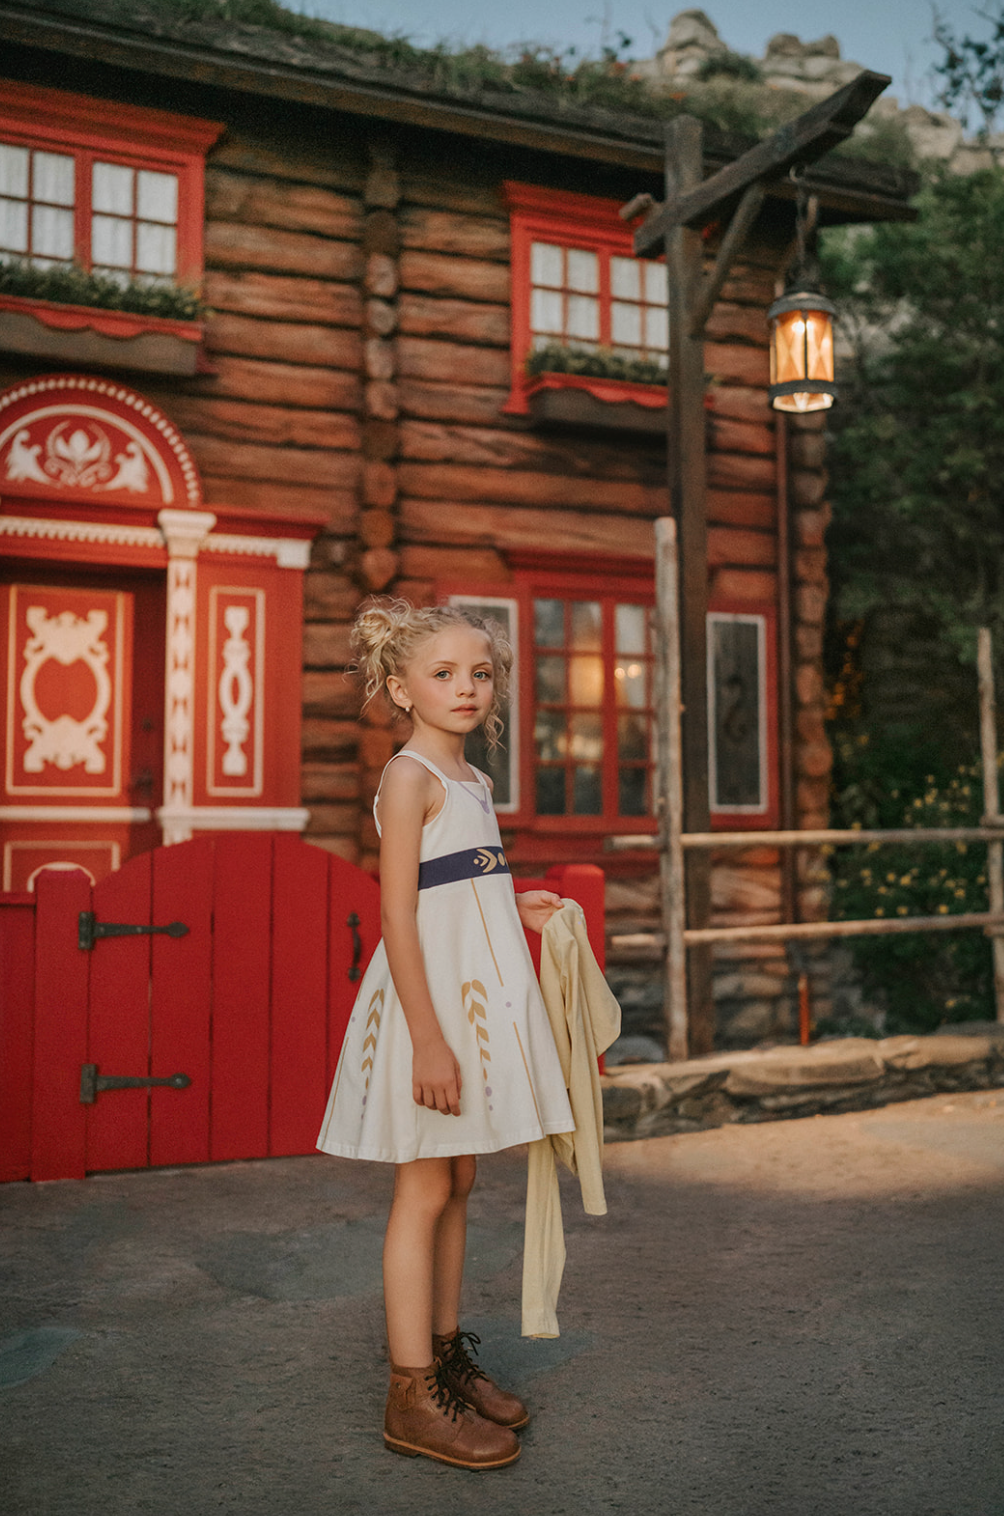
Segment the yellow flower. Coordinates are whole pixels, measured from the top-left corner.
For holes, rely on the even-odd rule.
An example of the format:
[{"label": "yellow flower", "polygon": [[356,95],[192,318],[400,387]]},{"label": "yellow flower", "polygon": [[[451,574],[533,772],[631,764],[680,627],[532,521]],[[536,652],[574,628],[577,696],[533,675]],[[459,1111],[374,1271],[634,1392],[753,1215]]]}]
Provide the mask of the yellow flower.
[{"label": "yellow flower", "polygon": [[875,911],[875,917],[883,917],[885,914],[884,908],[878,907]]},{"label": "yellow flower", "polygon": [[905,905],[901,905],[897,907],[897,913],[901,916],[907,915],[908,911],[908,907]]},{"label": "yellow flower", "polygon": [[912,883],[913,877],[911,873],[909,873],[902,876],[899,880],[900,885],[907,886]]},{"label": "yellow flower", "polygon": [[948,914],[948,905],[943,903],[938,905],[938,913],[944,914]]}]

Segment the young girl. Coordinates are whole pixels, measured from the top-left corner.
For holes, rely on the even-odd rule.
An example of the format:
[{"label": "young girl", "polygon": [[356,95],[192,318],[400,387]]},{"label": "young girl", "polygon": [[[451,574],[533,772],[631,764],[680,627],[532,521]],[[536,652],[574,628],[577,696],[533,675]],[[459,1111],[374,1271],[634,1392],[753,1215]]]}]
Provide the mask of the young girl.
[{"label": "young girl", "polygon": [[522,929],[540,930],[562,901],[544,890],[515,895],[492,806],[490,781],[464,760],[465,737],[483,723],[490,743],[497,740],[513,654],[499,627],[452,607],[417,609],[401,601],[368,607],[355,622],[355,647],[369,698],[381,692],[412,721],[412,738],[385,768],[373,809],[380,834],[382,937],[361,985],[345,1039],[317,1146],[328,1153],[396,1164],[395,1186],[382,1259],[391,1370],[384,1443],[399,1454],[426,1456],[466,1468],[497,1468],[515,1461],[521,1450],[514,1431],[530,1419],[519,1398],[499,1388],[469,1357],[478,1339],[460,1332],[458,1316],[465,1248],[467,1199],[476,1174],[476,1156],[574,1128],[562,1073]]}]

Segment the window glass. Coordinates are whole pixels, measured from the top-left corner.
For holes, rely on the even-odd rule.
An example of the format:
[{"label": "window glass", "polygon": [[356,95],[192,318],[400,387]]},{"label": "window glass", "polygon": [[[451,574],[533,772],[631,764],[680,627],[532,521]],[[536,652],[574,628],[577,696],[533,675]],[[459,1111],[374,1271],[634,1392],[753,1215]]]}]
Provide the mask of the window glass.
[{"label": "window glass", "polygon": [[171,227],[139,222],[137,227],[136,266],[140,272],[167,276],[175,273],[175,230]]},{"label": "window glass", "polygon": [[535,724],[535,740],[539,757],[544,761],[561,761],[567,753],[566,718],[564,711],[546,710],[542,709],[537,712]]},{"label": "window glass", "polygon": [[573,771],[573,810],[575,815],[602,815],[602,777],[600,767],[577,765]]},{"label": "window glass", "polygon": [[537,658],[537,699],[545,703],[562,702],[565,698],[565,660],[559,656],[543,656]]},{"label": "window glass", "polygon": [[598,302],[594,299],[582,296],[570,295],[567,302],[567,335],[572,338],[582,339],[588,342],[598,340],[600,329],[600,315]]},{"label": "window glass", "polygon": [[10,253],[25,254],[28,250],[28,206],[26,202],[0,198],[0,250]]},{"label": "window glass", "polygon": [[75,188],[75,164],[72,156],[36,150],[33,154],[33,200],[66,207],[73,207]]},{"label": "window glass", "polygon": [[32,252],[36,261],[72,261],[74,250],[74,220],[72,211],[64,210],[49,205],[35,205],[32,209]]},{"label": "window glass", "polygon": [[536,779],[536,811],[539,816],[564,815],[566,810],[565,797],[565,772],[563,767],[538,767]]},{"label": "window glass", "polygon": [[559,599],[535,599],[534,604],[534,623],[535,641],[538,647],[559,648],[564,645],[564,602]]},{"label": "window glass", "polygon": [[603,661],[601,657],[587,656],[574,656],[569,659],[569,695],[571,703],[578,706],[600,705],[603,697],[604,677]]},{"label": "window glass", "polygon": [[128,167],[104,162],[94,162],[92,177],[92,211],[130,217],[133,213],[134,171]]},{"label": "window glass", "polygon": [[712,754],[711,773],[712,807],[719,810],[755,810],[765,808],[762,762],[764,714],[761,695],[761,669],[764,620],[760,616],[713,613],[709,618],[709,695]]},{"label": "window glass", "polygon": [[563,285],[564,263],[563,250],[560,246],[535,241],[531,247],[531,284],[560,289]]},{"label": "window glass", "polygon": [[578,760],[599,761],[603,755],[603,726],[601,713],[581,713],[572,714],[570,723],[571,729],[571,740],[569,746],[572,757]]},{"label": "window glass", "polygon": [[642,307],[615,302],[611,306],[611,334],[614,345],[638,348],[642,347]]},{"label": "window glass", "polygon": [[658,304],[666,308],[668,303],[669,288],[668,283],[668,272],[666,263],[652,260],[638,260],[639,267],[644,271],[644,280],[645,284],[644,297],[647,302]]},{"label": "window glass", "polygon": [[599,288],[599,261],[597,253],[581,249],[571,248],[567,252],[567,283],[571,290],[587,293],[597,293]]},{"label": "window glass", "polygon": [[600,602],[591,601],[577,601],[571,603],[571,646],[579,650],[598,649],[602,646],[602,615]]},{"label": "window glass", "polygon": [[562,336],[564,331],[564,300],[560,291],[539,288],[532,291],[531,302],[531,328],[536,333],[544,333]]},{"label": "window glass", "polygon": [[647,608],[641,605],[619,604],[615,606],[615,648],[618,653],[645,653],[648,648],[648,621]]},{"label": "window glass", "polygon": [[648,797],[649,778],[646,768],[620,766],[618,773],[618,807],[620,815],[634,817],[649,814],[650,808]]},{"label": "window glass", "polygon": [[92,259],[95,267],[108,267],[130,270],[133,262],[133,222],[129,219],[100,215],[92,217]]},{"label": "window glass", "polygon": [[641,292],[641,261],[631,258],[612,256],[611,261],[611,293],[615,299],[628,300],[638,300]]},{"label": "window glass", "polygon": [[142,170],[137,174],[137,214],[141,219],[174,226],[178,218],[178,180],[175,174]]},{"label": "window glass", "polygon": [[9,144],[0,144],[0,195],[26,199],[28,195],[29,153],[27,148]]}]

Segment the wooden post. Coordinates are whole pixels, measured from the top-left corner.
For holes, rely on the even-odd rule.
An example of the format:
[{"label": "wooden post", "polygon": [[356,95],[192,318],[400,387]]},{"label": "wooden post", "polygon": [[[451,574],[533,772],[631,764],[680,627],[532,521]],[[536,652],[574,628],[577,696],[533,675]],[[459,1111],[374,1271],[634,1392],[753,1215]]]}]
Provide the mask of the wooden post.
[{"label": "wooden post", "polygon": [[[706,831],[710,826],[708,787],[708,703],[706,679],[708,583],[707,554],[704,340],[703,327],[695,331],[693,306],[703,279],[703,245],[700,233],[680,223],[666,231],[665,248],[669,289],[669,389],[667,462],[671,510],[678,527],[679,577],[679,633],[681,657],[683,804],[683,830]],[[666,203],[672,203],[701,184],[703,177],[703,126],[698,120],[683,114],[666,127]],[[702,947],[691,954],[688,977],[690,1051],[698,1055],[712,1051],[714,1036],[711,949]],[[686,924],[694,928],[707,926],[710,912],[710,857],[703,851],[686,859]]]},{"label": "wooden post", "polygon": [[683,788],[681,714],[681,663],[679,629],[679,576],[676,521],[671,518],[659,518],[655,524],[656,609],[653,614],[655,635],[655,694],[657,750],[657,790],[656,809],[660,825],[660,875],[662,915],[666,946],[664,965],[664,1018],[669,1059],[677,1062],[688,1057],[687,956],[684,935],[686,925],[685,864],[683,845]]},{"label": "wooden post", "polygon": [[[1001,819],[999,792],[996,717],[991,635],[989,628],[980,628],[978,635],[978,670],[981,744],[984,796],[984,823],[990,825]],[[998,915],[1004,912],[1004,842],[994,840],[988,844],[988,871],[990,912]],[[993,960],[993,972],[997,1022],[1004,1023],[1004,938],[999,929],[990,929]]]}]

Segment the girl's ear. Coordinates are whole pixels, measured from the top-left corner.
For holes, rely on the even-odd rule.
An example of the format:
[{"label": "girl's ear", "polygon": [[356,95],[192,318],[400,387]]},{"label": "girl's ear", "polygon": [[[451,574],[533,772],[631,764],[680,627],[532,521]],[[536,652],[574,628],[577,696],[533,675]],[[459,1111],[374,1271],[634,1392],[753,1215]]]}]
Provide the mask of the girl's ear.
[{"label": "girl's ear", "polygon": [[392,703],[406,714],[410,714],[412,703],[409,699],[402,683],[396,675],[389,675],[386,680],[386,688]]}]

